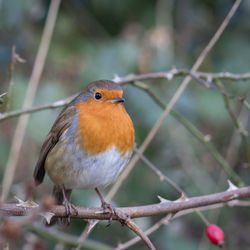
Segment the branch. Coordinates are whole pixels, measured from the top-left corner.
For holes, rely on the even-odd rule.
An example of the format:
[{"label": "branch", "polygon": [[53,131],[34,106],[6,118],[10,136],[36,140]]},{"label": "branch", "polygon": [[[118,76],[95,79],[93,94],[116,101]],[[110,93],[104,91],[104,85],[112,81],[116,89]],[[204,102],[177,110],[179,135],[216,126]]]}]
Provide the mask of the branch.
[{"label": "branch", "polygon": [[76,95],[69,97],[49,104],[46,104],[32,107],[30,108],[26,108],[21,110],[17,110],[1,114],[0,112],[0,121],[2,121],[11,118],[26,114],[31,113],[48,109],[52,109],[64,106],[71,102]]},{"label": "branch", "polygon": [[125,223],[127,226],[128,227],[138,235],[145,243],[150,250],[156,250],[156,248],[155,248],[150,240],[144,232],[130,219],[129,219],[125,221]]},{"label": "branch", "polygon": [[[187,209],[204,207],[205,206],[221,203],[226,203],[232,200],[247,198],[250,198],[250,186],[241,188],[233,189],[223,192],[197,197],[189,198],[183,201],[179,200],[175,201],[170,201],[162,199],[160,203],[142,206],[130,207],[126,207],[116,208],[117,213],[126,214],[131,218],[145,217],[163,214],[172,213],[176,213]],[[77,207],[78,211],[78,215],[72,214],[72,218],[87,219],[110,220],[110,213],[103,213],[102,208]],[[36,211],[41,211],[37,208],[29,208],[25,207],[17,206],[17,204],[2,204],[0,207],[0,216],[22,216],[27,215]],[[54,206],[48,211],[54,214],[58,217],[65,217],[66,215],[65,206]],[[121,219],[114,214],[112,217],[113,220],[117,220]]]},{"label": "branch", "polygon": [[[52,0],[50,5],[43,32],[41,40],[37,54],[32,72],[24,101],[23,108],[27,108],[31,106],[34,100],[37,89],[42,72],[44,67],[45,61],[49,47],[53,32],[57,15],[59,8],[61,0]],[[11,185],[13,181],[19,157],[24,136],[28,120],[28,116],[24,116],[19,119],[15,130],[9,155],[6,168],[4,173],[1,198],[2,203],[8,195]]]},{"label": "branch", "polygon": [[[174,69],[164,72],[156,72],[144,74],[130,74],[126,76],[122,77],[116,76],[113,80],[120,84],[124,84],[133,82],[137,87],[138,83],[137,81],[148,80],[166,79],[170,80],[175,77],[180,76],[190,75],[192,77],[201,84],[201,79],[206,79],[208,83],[213,80],[222,79],[238,81],[243,80],[250,80],[250,73],[238,74],[234,74],[227,72],[213,73],[199,72],[195,72],[185,69]],[[68,104],[76,95],[48,104],[41,105],[14,111],[4,113],[0,113],[0,121],[2,121],[22,115],[44,110],[48,109],[52,109],[64,106]],[[248,103],[244,103],[249,110]],[[1,98],[5,93],[0,96]]]}]

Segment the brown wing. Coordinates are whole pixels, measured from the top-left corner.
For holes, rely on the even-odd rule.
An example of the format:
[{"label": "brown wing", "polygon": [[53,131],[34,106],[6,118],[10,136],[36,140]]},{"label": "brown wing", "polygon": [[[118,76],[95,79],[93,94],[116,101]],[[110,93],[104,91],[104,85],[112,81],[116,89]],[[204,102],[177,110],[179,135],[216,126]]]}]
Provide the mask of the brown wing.
[{"label": "brown wing", "polygon": [[36,184],[37,185],[41,184],[44,178],[45,174],[45,168],[44,164],[48,154],[53,147],[55,146],[63,132],[71,125],[73,118],[76,113],[76,108],[72,105],[73,101],[69,104],[69,105],[64,108],[54,123],[42,146],[37,164],[36,165],[33,176]]}]

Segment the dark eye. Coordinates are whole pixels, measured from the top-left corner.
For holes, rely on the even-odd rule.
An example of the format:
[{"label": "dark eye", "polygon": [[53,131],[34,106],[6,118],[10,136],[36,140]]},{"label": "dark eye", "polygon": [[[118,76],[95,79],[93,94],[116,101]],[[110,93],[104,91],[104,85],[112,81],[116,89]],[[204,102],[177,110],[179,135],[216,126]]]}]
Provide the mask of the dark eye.
[{"label": "dark eye", "polygon": [[102,94],[98,92],[96,92],[95,95],[95,99],[99,100],[100,99],[102,98]]}]

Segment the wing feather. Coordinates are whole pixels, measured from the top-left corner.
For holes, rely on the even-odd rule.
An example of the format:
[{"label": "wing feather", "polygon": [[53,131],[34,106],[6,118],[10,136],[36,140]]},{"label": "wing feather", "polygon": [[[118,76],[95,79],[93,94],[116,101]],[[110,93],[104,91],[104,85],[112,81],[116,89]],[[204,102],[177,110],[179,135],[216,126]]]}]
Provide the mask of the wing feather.
[{"label": "wing feather", "polygon": [[64,131],[69,128],[73,120],[74,115],[76,114],[76,110],[74,106],[71,104],[75,101],[74,100],[64,108],[61,112],[56,120],[53,125],[42,146],[37,164],[36,165],[33,176],[35,181],[36,185],[38,185],[42,183],[45,175],[45,163],[47,156],[54,146],[56,145]]}]

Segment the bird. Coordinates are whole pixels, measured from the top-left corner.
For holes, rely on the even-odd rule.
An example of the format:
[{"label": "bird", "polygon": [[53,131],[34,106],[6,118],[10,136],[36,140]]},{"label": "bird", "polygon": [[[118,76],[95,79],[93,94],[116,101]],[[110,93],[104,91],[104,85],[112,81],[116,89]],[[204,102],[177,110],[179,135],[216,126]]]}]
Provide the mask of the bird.
[{"label": "bird", "polygon": [[66,211],[66,215],[69,223],[73,210],[78,213],[75,205],[70,202],[70,197],[73,189],[78,189],[82,190],[91,189],[95,190],[101,201],[101,205],[104,210],[109,209],[111,216],[115,211],[112,206],[105,201],[99,190],[100,187],[105,187],[112,183],[114,183],[130,160],[132,154],[135,141],[135,132],[133,123],[124,106],[124,102],[123,91],[120,85],[110,80],[99,80],[91,83],[65,107],[57,117],[42,146],[38,160],[35,167],[33,175],[36,187],[43,182],[46,172],[54,184],[53,193],[56,199],[56,204],[64,204]]}]

